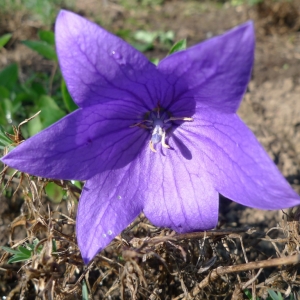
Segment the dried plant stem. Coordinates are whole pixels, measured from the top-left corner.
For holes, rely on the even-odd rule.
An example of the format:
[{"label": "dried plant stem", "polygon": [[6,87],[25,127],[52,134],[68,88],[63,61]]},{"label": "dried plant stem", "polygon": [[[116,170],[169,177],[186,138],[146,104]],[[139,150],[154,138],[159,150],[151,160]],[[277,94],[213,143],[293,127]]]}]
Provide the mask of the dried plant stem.
[{"label": "dried plant stem", "polygon": [[209,285],[210,282],[217,279],[219,276],[227,274],[257,269],[269,267],[274,267],[284,265],[295,264],[300,262],[300,254],[291,256],[278,258],[267,260],[254,262],[250,262],[245,264],[236,265],[223,267],[219,267],[215,269],[203,280],[189,293],[188,297],[184,298],[185,300],[189,299],[193,299],[202,289]]},{"label": "dried plant stem", "polygon": [[65,288],[63,292],[71,294],[72,293],[76,291],[79,287],[79,283],[81,283],[83,279],[84,279],[86,274],[91,270],[95,263],[95,261],[92,261],[85,269],[77,280],[75,284],[74,283],[72,287],[70,286]]},{"label": "dried plant stem", "polygon": [[[253,284],[260,274],[262,272],[263,268],[262,268],[257,272],[258,273],[254,275],[249,281],[242,285],[241,289],[243,290],[247,288],[249,285]],[[255,297],[254,299],[256,299]]]},{"label": "dried plant stem", "polygon": [[224,235],[228,235],[236,233],[241,233],[246,232],[251,228],[249,227],[246,227],[242,228],[236,228],[224,229],[214,230],[202,232],[195,232],[180,234],[176,234],[171,238],[177,241],[178,241],[186,239],[197,239],[207,237],[219,237]]},{"label": "dried plant stem", "polygon": [[251,227],[246,227],[242,228],[223,229],[200,232],[195,232],[179,234],[172,234],[165,236],[159,236],[149,239],[143,241],[142,248],[149,245],[154,245],[159,243],[166,242],[170,240],[175,241],[179,241],[189,239],[196,239],[209,238],[220,237],[233,234],[240,233],[246,233],[250,230],[251,232]]}]

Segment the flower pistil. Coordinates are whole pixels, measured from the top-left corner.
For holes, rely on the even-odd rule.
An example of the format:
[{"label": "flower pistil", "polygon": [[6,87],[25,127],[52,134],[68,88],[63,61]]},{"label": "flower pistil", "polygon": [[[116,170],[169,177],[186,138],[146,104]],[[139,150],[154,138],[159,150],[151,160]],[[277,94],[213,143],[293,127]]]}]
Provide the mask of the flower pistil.
[{"label": "flower pistil", "polygon": [[151,138],[149,144],[151,151],[156,152],[155,145],[161,143],[163,148],[171,148],[166,142],[166,137],[167,133],[171,131],[172,125],[172,121],[193,121],[193,118],[189,117],[173,117],[171,113],[160,107],[159,103],[156,108],[151,111],[146,113],[143,121],[136,124],[132,125],[132,127],[138,126],[145,129],[150,130],[152,133]]}]

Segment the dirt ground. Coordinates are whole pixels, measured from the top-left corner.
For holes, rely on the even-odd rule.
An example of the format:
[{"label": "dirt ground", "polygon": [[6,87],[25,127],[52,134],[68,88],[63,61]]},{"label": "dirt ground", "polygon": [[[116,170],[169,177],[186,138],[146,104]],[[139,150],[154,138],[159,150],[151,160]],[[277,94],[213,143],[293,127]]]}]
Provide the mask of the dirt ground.
[{"label": "dirt ground", "polygon": [[[207,38],[221,33],[249,19],[254,20],[257,40],[253,76],[246,94],[239,110],[239,115],[253,131],[295,190],[300,194],[300,0],[286,1],[278,1],[266,0],[261,4],[253,6],[243,5],[235,6],[214,1],[178,1],[174,0],[158,1],[140,1],[141,5],[135,6],[128,1],[126,6],[121,6],[120,1],[98,0],[76,0],[75,11],[93,20],[98,21],[109,30],[115,32],[121,29],[128,29],[133,31],[143,29],[151,31],[160,30],[172,30],[175,34],[175,41],[186,37],[189,47]],[[20,40],[36,38],[36,34],[40,24],[27,18],[21,13],[0,17],[0,35],[9,32],[14,32],[13,40],[6,49],[0,52],[0,68],[15,60],[21,67],[21,77],[26,75],[28,69],[49,71],[52,67],[49,63],[19,43]],[[279,211],[261,211],[243,207],[228,200],[221,198],[220,221],[228,227],[240,227],[245,225],[256,226],[262,229],[274,226],[282,219],[283,214]],[[2,217],[0,221],[0,242],[3,246],[7,241],[7,225],[17,214],[21,206],[8,203],[6,199],[1,199],[0,213]],[[156,57],[163,58],[167,51],[158,45],[154,50],[146,53],[149,58]]]}]

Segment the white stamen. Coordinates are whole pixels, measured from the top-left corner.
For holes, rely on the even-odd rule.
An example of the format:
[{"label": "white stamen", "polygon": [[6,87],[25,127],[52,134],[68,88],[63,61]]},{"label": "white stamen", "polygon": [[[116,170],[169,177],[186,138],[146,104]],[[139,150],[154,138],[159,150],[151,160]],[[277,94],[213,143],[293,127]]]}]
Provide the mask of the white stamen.
[{"label": "white stamen", "polygon": [[156,152],[155,145],[161,143],[163,148],[171,148],[166,142],[167,134],[170,130],[172,126],[171,121],[193,121],[193,118],[189,117],[172,117],[170,113],[161,108],[158,103],[158,106],[153,110],[145,114],[145,119],[137,123],[130,126],[131,127],[138,127],[150,130],[152,131],[151,138],[149,144],[150,149],[152,152]]}]

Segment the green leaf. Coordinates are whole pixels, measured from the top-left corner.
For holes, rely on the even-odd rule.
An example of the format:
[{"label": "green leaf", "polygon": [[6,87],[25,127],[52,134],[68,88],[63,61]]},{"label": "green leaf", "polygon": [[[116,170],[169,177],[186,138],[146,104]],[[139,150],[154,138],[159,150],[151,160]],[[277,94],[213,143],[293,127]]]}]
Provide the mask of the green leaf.
[{"label": "green leaf", "polygon": [[3,150],[4,148],[5,147],[10,146],[12,142],[5,134],[5,133],[4,129],[0,126],[0,149]]},{"label": "green leaf", "polygon": [[31,257],[32,251],[31,251],[26,248],[22,246],[19,246],[18,249],[20,253],[21,251],[21,253],[30,257]]},{"label": "green leaf", "polygon": [[61,85],[61,90],[64,103],[68,111],[71,112],[77,109],[78,109],[78,107],[75,103],[70,95],[66,86],[66,84],[64,80],[62,80]]},{"label": "green leaf", "polygon": [[[36,238],[34,239],[32,244],[28,243],[26,243],[27,250],[29,247],[29,251],[33,252],[37,244],[40,242],[39,239]],[[42,245],[38,245],[40,246],[36,249],[37,253],[40,253],[43,247]]]},{"label": "green leaf", "polygon": [[[39,132],[43,129],[43,126],[39,115],[38,115],[29,122],[27,123],[28,133],[29,131],[29,136],[32,136]],[[34,115],[34,113],[33,112],[30,116]]]},{"label": "green leaf", "polygon": [[137,41],[140,41],[138,42],[132,41],[131,43],[133,47],[135,47],[138,51],[143,52],[150,50],[152,50],[154,47],[154,42],[155,40],[158,36],[158,32],[151,32],[142,30],[138,30],[133,34],[133,38]]},{"label": "green leaf", "polygon": [[52,241],[52,252],[57,252],[57,246],[56,241],[54,238]]},{"label": "green leaf", "polygon": [[38,106],[41,111],[40,115],[39,115],[42,125],[43,129],[51,125],[60,119],[65,116],[65,112],[60,109],[55,102],[54,99],[49,96],[44,95],[40,97],[38,102]]},{"label": "green leaf", "polygon": [[154,47],[152,43],[147,44],[143,44],[134,42],[131,42],[131,45],[139,51],[142,52],[144,52],[154,49]]},{"label": "green leaf", "polygon": [[158,37],[160,42],[165,45],[169,45],[169,46],[173,44],[174,38],[175,35],[173,31],[172,32],[171,30],[166,32],[160,31],[158,33]]},{"label": "green leaf", "polygon": [[244,291],[245,295],[249,298],[248,299],[252,300],[252,296],[251,292],[247,289]]},{"label": "green leaf", "polygon": [[24,44],[28,47],[37,52],[41,55],[48,59],[57,61],[57,56],[55,50],[53,46],[44,41],[40,41],[26,40],[28,41],[23,41],[23,45]]},{"label": "green leaf", "polygon": [[6,125],[8,123],[12,123],[12,109],[13,111],[12,101],[9,99],[5,98],[0,101],[0,105],[1,121],[3,125]]},{"label": "green leaf", "polygon": [[20,253],[16,254],[9,259],[8,262],[9,263],[14,263],[24,261],[26,261],[32,257],[19,252]]},{"label": "green leaf", "polygon": [[[39,239],[35,238],[33,241],[32,247],[34,247],[31,249],[34,249],[40,241]],[[42,251],[43,247],[44,246],[40,244],[37,249],[37,253],[40,253]]]},{"label": "green leaf", "polygon": [[131,30],[127,29],[120,29],[116,31],[115,34],[119,37],[125,40],[129,40],[131,37]]},{"label": "green leaf", "polygon": [[5,34],[0,37],[0,49],[5,46],[12,36],[12,34],[8,33],[9,34]]},{"label": "green leaf", "polygon": [[283,300],[283,298],[280,292],[279,291],[277,295],[276,292],[274,290],[268,289],[268,292],[272,299],[275,300]]},{"label": "green leaf", "polygon": [[15,98],[13,102],[14,102],[14,106],[16,102],[17,103],[20,104],[24,101],[27,101],[32,102],[32,98],[34,97],[33,93],[30,92],[30,94],[26,91],[22,92],[17,93]]},{"label": "green leaf", "polygon": [[82,285],[82,300],[89,300],[88,290],[85,280],[83,280]]},{"label": "green leaf", "polygon": [[6,98],[9,98],[10,94],[9,90],[5,87],[4,86],[0,86],[0,100],[2,100]]},{"label": "green leaf", "polygon": [[187,39],[183,39],[179,41],[174,44],[171,48],[168,54],[169,55],[176,52],[180,51],[185,50],[187,45],[186,40]]},{"label": "green leaf", "polygon": [[9,89],[13,88],[16,83],[18,79],[18,67],[16,63],[14,63],[1,70],[0,73],[0,86],[4,86],[8,89]]},{"label": "green leaf", "polygon": [[72,180],[71,179],[71,183],[80,189],[82,189],[82,183],[80,181]]},{"label": "green leaf", "polygon": [[157,66],[158,65],[160,60],[157,58],[151,58],[150,60],[153,64]]},{"label": "green leaf", "polygon": [[45,187],[45,191],[47,195],[50,199],[52,202],[57,204],[61,202],[63,198],[64,194],[64,192],[61,187],[54,183],[55,182],[49,182]]},{"label": "green leaf", "polygon": [[33,82],[31,86],[31,92],[30,90],[31,94],[33,92],[37,94],[35,95],[41,96],[47,94],[47,92],[45,88],[42,83],[37,82]]},{"label": "green leaf", "polygon": [[10,248],[5,246],[1,246],[0,248],[9,253],[13,254],[17,254],[20,252],[18,250]]},{"label": "green leaf", "polygon": [[[8,263],[14,263],[24,261],[31,259],[33,252],[37,242],[38,242],[38,239],[36,243],[34,240],[33,243],[34,244],[25,243],[25,247],[23,246],[19,246],[17,250],[12,249],[8,247],[0,247],[4,250],[14,255],[8,260]],[[41,244],[40,247],[38,247],[39,254],[42,248]]]},{"label": "green leaf", "polygon": [[54,32],[52,31],[40,30],[38,33],[39,38],[43,41],[53,46],[55,45],[55,39]]},{"label": "green leaf", "polygon": [[27,248],[29,248],[29,251],[33,252],[34,250],[35,245],[33,244],[28,243],[27,245],[26,243]]},{"label": "green leaf", "polygon": [[45,95],[42,95],[39,99],[39,107],[42,108],[46,108],[60,110],[60,109],[53,98],[49,96]]},{"label": "green leaf", "polygon": [[159,33],[157,32],[151,32],[143,30],[137,30],[133,35],[133,37],[137,40],[142,42],[146,44],[152,44],[157,37],[158,37]]}]

